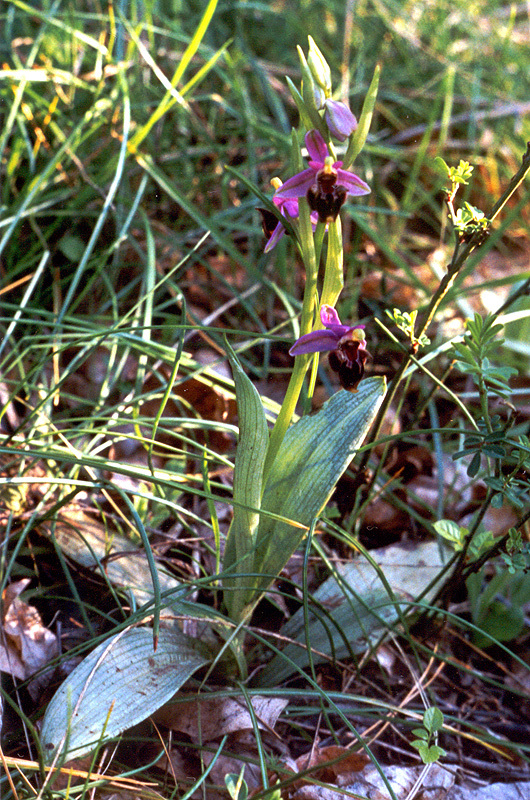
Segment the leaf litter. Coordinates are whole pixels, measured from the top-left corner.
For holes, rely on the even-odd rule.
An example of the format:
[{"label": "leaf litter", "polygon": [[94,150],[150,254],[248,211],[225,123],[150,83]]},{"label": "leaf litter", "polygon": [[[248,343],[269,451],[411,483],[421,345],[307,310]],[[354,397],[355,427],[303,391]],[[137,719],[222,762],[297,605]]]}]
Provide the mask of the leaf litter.
[{"label": "leaf litter", "polygon": [[[153,599],[153,587],[145,557],[138,547],[114,531],[110,534],[107,526],[86,509],[67,507],[53,530],[47,522],[42,529],[49,536],[54,535],[67,556],[95,573],[103,572],[113,585],[130,595],[140,604]],[[485,690],[479,678],[485,675],[493,680],[501,678],[509,686],[509,678],[499,653],[488,655],[474,650],[460,639],[460,632],[447,626],[438,641],[445,650],[445,658],[462,664],[472,673],[466,678],[454,671],[446,678],[446,669],[439,673],[435,693],[445,701],[447,712],[461,710],[465,719],[479,718],[486,727],[502,719],[507,728],[501,735],[510,736],[509,724],[517,720],[517,715],[528,718],[528,690],[525,677],[528,673],[521,669],[520,682],[514,688],[524,691],[525,695],[516,709],[503,706],[504,697],[498,692]],[[412,516],[403,516],[402,505],[410,502],[416,512],[427,506],[434,508],[439,486],[435,469],[421,462],[414,478],[410,478],[407,465],[401,457],[403,450],[397,447],[398,463],[386,465],[390,475],[395,476],[402,486],[390,485],[388,493],[374,502],[363,535],[372,544],[386,532],[395,542],[406,539],[411,552],[423,544],[417,537]],[[318,744],[317,725],[311,721],[305,732],[304,754],[285,760],[295,776],[306,769],[315,767],[315,777],[340,786],[346,791],[359,793],[370,800],[387,799],[388,793],[380,776],[372,766],[361,769],[363,780],[355,781],[352,775],[358,754],[337,746]],[[359,691],[369,693],[374,691],[401,701],[403,686],[403,661],[391,641],[383,646],[392,656],[386,659],[387,685],[374,670],[375,659],[367,659],[360,674],[350,664],[338,663],[332,671],[327,664],[317,670],[318,679],[324,687],[340,689],[355,679],[360,685]],[[232,742],[239,751],[231,761],[223,755],[215,774],[216,782],[221,784],[223,775],[229,770],[237,771],[241,762],[236,755],[243,754],[251,759],[256,757],[255,741],[237,735],[242,731],[249,731],[249,712],[245,713],[240,699],[234,700],[238,708],[231,711],[226,698],[205,701],[206,716],[217,722],[220,730],[209,741],[215,742],[225,733],[233,737]],[[459,786],[450,791],[453,767],[444,770],[436,765],[429,772],[422,786],[422,800],[473,800],[519,799],[529,797],[528,784],[508,786],[497,784],[470,791]],[[19,674],[10,673],[23,681],[32,673],[26,672],[27,664],[38,661],[32,642],[39,640],[41,622],[21,604],[18,612],[13,609],[14,631],[10,644],[14,655],[20,655]],[[234,422],[234,409],[224,399],[208,393],[204,396],[204,384],[198,385],[191,378],[181,395],[192,407],[199,417]],[[406,767],[390,767],[384,769],[398,799],[407,798],[423,768],[410,764]],[[447,476],[458,498],[451,507],[455,517],[465,525],[464,506],[471,508],[476,498],[470,496],[461,470],[454,481],[448,464],[444,464],[444,481]],[[195,273],[189,272],[189,279],[200,316],[205,308],[209,310],[215,308],[214,296],[219,298],[226,289],[220,284],[215,291],[198,290]],[[313,561],[311,581],[322,588],[323,603],[328,602],[331,609],[339,603],[336,578],[323,579]],[[320,786],[295,786],[295,794],[285,793],[290,798],[314,797],[330,800],[345,796],[344,792]],[[267,725],[272,729],[279,724],[293,754],[300,745],[281,717],[281,700],[271,703],[275,710]],[[386,753],[386,761],[401,758],[404,742],[402,734],[382,744],[379,754]],[[199,742],[198,729],[193,727],[193,710],[175,725],[175,730]],[[293,559],[284,572],[291,578],[296,575],[297,579],[293,593],[299,601],[301,584],[300,559]],[[76,392],[82,397],[87,391],[99,397],[99,388],[85,383],[68,387],[74,396]],[[373,271],[371,293],[366,290],[365,297],[380,301],[380,277]],[[286,615],[290,613],[294,628],[302,615],[287,599],[282,606]],[[421,645],[427,643],[439,631],[420,629],[416,632]],[[113,445],[111,459],[127,461],[133,455]],[[403,592],[398,596],[405,600],[413,596],[406,574],[399,584]],[[222,432],[215,446],[222,453],[234,440]],[[522,659],[528,659],[528,643],[524,636],[517,644],[517,652]],[[461,754],[461,762],[472,767],[478,748]],[[227,277],[232,278],[233,266],[229,259],[223,259],[223,264],[215,263],[216,268],[222,267]],[[179,581],[167,572],[164,585],[169,590],[179,588]],[[401,560],[392,545],[387,549],[390,563],[399,564]],[[400,298],[405,306],[415,307],[420,299],[409,295]],[[506,528],[506,507],[499,510],[498,528]],[[322,536],[332,562],[338,552]],[[505,258],[501,257],[495,274],[501,277],[506,267]],[[189,779],[193,771],[187,762],[180,777]],[[336,767],[321,766],[322,762],[338,759]],[[238,272],[237,284],[245,286],[245,275]],[[517,661],[509,665],[510,672],[517,677]],[[345,567],[338,556],[336,569],[338,575]],[[156,400],[148,407],[149,415],[157,412]],[[473,305],[488,299],[483,294],[478,298],[472,298]],[[177,405],[169,407],[170,416],[177,416]],[[259,771],[255,770],[254,785],[259,786]],[[308,749],[307,740],[315,737],[314,746]],[[485,276],[477,273],[473,280],[481,282]],[[409,574],[416,576],[414,565],[409,564]],[[518,736],[525,736],[529,730],[523,726]],[[142,458],[145,452],[140,444],[136,449]],[[160,383],[153,383],[153,392],[159,391]],[[500,771],[507,762],[501,760],[497,765]],[[368,646],[367,636],[359,653]],[[477,758],[477,770],[484,769],[484,762],[480,765]],[[327,739],[331,739],[332,731],[326,730]],[[112,473],[111,478],[118,480],[118,473]],[[395,288],[404,286],[398,279]],[[180,520],[174,519],[174,525],[181,525]],[[384,564],[382,549],[378,554]],[[22,508],[28,501],[22,497]],[[204,756],[204,764],[212,756]],[[526,268],[527,256],[521,268]],[[171,436],[164,444],[174,441]],[[203,506],[200,513],[207,516]],[[208,734],[215,732],[207,727]]]},{"label": "leaf litter", "polygon": [[[10,583],[4,591],[2,598],[2,634],[0,642],[0,670],[22,681],[29,680],[28,690],[33,699],[37,700],[51,679],[51,670],[45,670],[46,666],[59,655],[59,646],[56,635],[42,624],[42,619],[36,608],[23,601],[20,596],[32,581],[28,578]],[[33,677],[36,673],[40,673],[37,677]]]},{"label": "leaf litter", "polygon": [[[131,593],[139,604],[151,601],[153,597],[152,583],[145,555],[137,546],[98,520],[93,512],[82,506],[69,505],[53,525],[47,522],[41,525],[41,531],[48,537],[52,536],[68,557],[97,573],[103,569],[106,579],[118,588]],[[227,748],[236,750],[234,756],[221,755],[212,772],[214,782],[220,781],[223,774],[236,769],[243,757],[254,761],[257,753],[248,715],[240,701],[235,701],[232,723],[226,698],[206,702],[206,719],[215,721],[212,726],[206,725],[205,731],[209,736],[216,733],[206,743],[210,746],[218,744],[223,731],[228,734]],[[333,799],[344,796],[343,790],[361,792],[370,800],[386,799],[385,789],[373,771],[361,772],[354,783],[348,783],[348,759],[345,755],[344,773],[338,766],[335,774],[324,770],[323,774],[330,784],[340,785],[341,790],[305,785],[286,795],[294,799],[316,797]],[[423,560],[421,545],[410,543],[409,548],[410,565],[405,567],[404,551],[383,548],[373,556],[385,565],[385,575],[392,564],[399,565],[406,585],[403,599],[412,598],[419,587],[407,583],[407,574],[419,578],[418,568],[423,562],[430,574],[438,568],[432,559],[433,548]],[[421,771],[420,767],[397,768],[386,770],[399,800],[405,797]],[[172,728],[193,740],[198,733],[196,712],[191,709],[179,720],[172,722],[168,716],[158,721],[166,727]],[[187,777],[196,769],[186,756],[186,747],[180,749],[173,747],[170,753],[174,769],[179,762],[181,766],[181,778]],[[178,589],[180,582],[162,569],[160,573],[165,590]],[[431,775],[432,785],[424,784],[425,797],[434,799],[440,796],[436,790],[435,776],[443,774],[435,770]],[[285,767],[300,771],[302,763],[311,763],[307,754],[293,760],[285,759]],[[248,769],[247,774],[249,787],[259,788],[261,779],[258,769]],[[284,701],[274,701],[271,705],[278,711],[269,727],[273,730],[285,705]],[[286,571],[301,578],[297,558],[293,558],[294,570],[287,564]],[[438,789],[448,792],[447,771],[440,780]],[[410,489],[422,499],[422,489],[415,486],[412,477]],[[420,465],[408,474],[419,476],[424,468]],[[322,598],[326,598],[326,584],[321,585]],[[203,763],[207,764],[211,756],[204,754]],[[323,747],[323,758],[332,752]],[[366,639],[359,650],[360,654],[367,645]],[[339,564],[339,572],[350,566]],[[318,654],[314,654],[314,663],[318,663]],[[329,579],[328,586],[332,587],[334,579]],[[290,624],[295,628],[296,615]],[[390,667],[395,676],[397,666]],[[355,760],[358,754],[354,751],[351,756]],[[367,633],[366,629],[361,636],[361,642]],[[446,793],[447,800],[451,800],[451,793]],[[177,614],[182,621],[185,613]],[[351,568],[358,569],[353,562]]]}]

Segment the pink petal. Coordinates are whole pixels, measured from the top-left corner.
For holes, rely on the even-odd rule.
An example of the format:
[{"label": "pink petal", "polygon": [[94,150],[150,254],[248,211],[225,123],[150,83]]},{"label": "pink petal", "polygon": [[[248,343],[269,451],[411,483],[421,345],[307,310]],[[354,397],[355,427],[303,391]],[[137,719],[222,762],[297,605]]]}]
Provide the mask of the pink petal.
[{"label": "pink petal", "polygon": [[329,327],[333,325],[336,325],[340,326],[342,324],[336,310],[332,307],[326,304],[321,306],[320,313],[321,322],[325,327]]},{"label": "pink petal", "polygon": [[330,351],[335,349],[339,338],[329,330],[317,330],[309,333],[301,337],[289,350],[289,354],[293,356],[312,353]]},{"label": "pink petal", "polygon": [[350,195],[357,196],[364,195],[370,193],[371,191],[370,187],[361,179],[356,174],[338,168],[337,173],[337,184],[345,187]]},{"label": "pink petal", "polygon": [[321,134],[316,130],[312,130],[307,133],[305,137],[305,142],[310,158],[314,161],[319,163],[321,168],[325,160],[329,155],[328,148]]},{"label": "pink petal", "polygon": [[315,180],[315,172],[311,169],[308,169],[296,174],[287,180],[275,193],[275,197],[280,199],[300,197],[305,196],[309,188],[311,187]]}]

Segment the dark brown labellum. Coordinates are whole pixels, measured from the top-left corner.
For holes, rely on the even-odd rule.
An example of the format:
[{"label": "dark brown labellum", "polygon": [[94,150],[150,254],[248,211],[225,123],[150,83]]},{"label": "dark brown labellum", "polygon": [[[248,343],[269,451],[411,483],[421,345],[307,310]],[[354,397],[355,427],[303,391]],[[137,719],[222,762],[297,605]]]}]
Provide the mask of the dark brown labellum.
[{"label": "dark brown labellum", "polygon": [[262,226],[264,234],[267,238],[270,238],[279,222],[278,218],[273,214],[270,210],[262,208],[257,208],[261,215],[262,219]]},{"label": "dark brown labellum", "polygon": [[343,204],[346,200],[347,194],[346,188],[342,186],[333,186],[330,192],[323,192],[320,181],[312,185],[307,192],[307,197],[308,203],[312,211],[316,211],[320,222],[327,223],[334,221],[337,217]]},{"label": "dark brown labellum", "polygon": [[369,355],[368,351],[364,348],[364,343],[353,339],[343,339],[338,344],[337,349],[329,353],[328,362],[331,369],[337,373],[342,387],[347,390],[352,391],[356,391],[359,383],[363,377],[365,371],[364,364]]}]

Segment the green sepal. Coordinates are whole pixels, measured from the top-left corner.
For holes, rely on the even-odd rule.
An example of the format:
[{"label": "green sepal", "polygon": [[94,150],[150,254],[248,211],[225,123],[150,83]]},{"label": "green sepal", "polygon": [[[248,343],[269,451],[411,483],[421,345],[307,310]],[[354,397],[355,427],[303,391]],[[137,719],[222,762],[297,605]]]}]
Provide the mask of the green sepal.
[{"label": "green sepal", "polygon": [[297,47],[300,59],[302,76],[302,95],[304,106],[310,121],[310,124],[306,130],[317,129],[321,133],[325,140],[329,140],[329,132],[325,123],[319,112],[315,97],[315,86],[314,79],[303,52],[300,47]]}]

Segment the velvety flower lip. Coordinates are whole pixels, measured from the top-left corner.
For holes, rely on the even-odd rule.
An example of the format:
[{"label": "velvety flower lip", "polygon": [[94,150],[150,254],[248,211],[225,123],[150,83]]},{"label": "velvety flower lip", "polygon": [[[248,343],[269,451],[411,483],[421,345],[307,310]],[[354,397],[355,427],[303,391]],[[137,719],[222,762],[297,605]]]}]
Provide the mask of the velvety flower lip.
[{"label": "velvety flower lip", "polygon": [[316,330],[302,336],[297,341],[289,350],[289,354],[293,356],[311,353],[332,351],[336,349],[340,342],[345,337],[364,342],[363,326],[350,326],[342,324],[335,309],[325,304],[321,307],[320,316],[324,329]]},{"label": "velvety flower lip", "polygon": [[289,352],[291,356],[321,352],[329,352],[329,366],[337,374],[342,387],[349,391],[356,392],[359,383],[364,376],[365,362],[370,357],[366,347],[363,326],[351,326],[343,325],[334,308],[327,305],[322,305],[320,313],[321,321],[324,326],[323,330],[313,331],[301,337],[291,348]]},{"label": "velvety flower lip", "polygon": [[310,157],[309,168],[297,173],[289,179],[276,191],[275,196],[278,199],[298,198],[306,195],[308,190],[319,180],[320,173],[330,166],[336,175],[336,184],[344,187],[349,195],[358,196],[370,193],[370,188],[363,180],[353,173],[342,169],[342,161],[337,161],[330,165],[326,165],[326,159],[330,158],[328,148],[321,134],[316,129],[306,133],[305,140],[306,147]]}]

